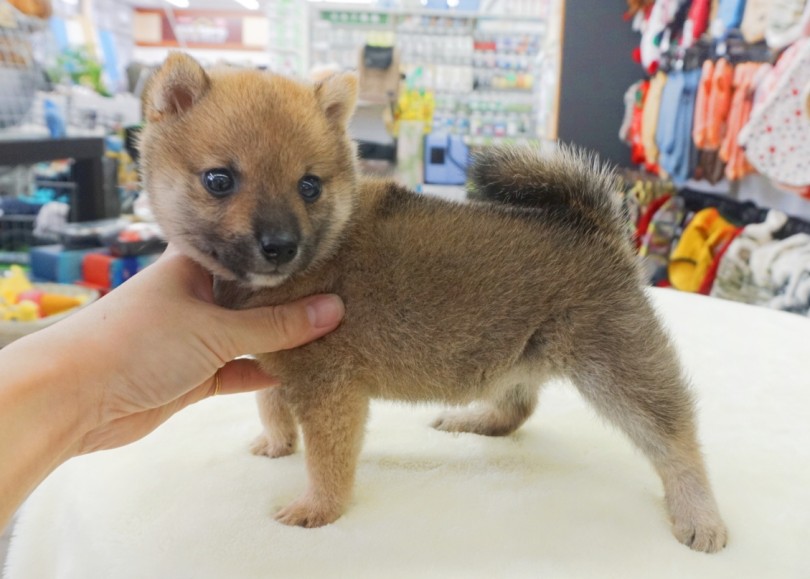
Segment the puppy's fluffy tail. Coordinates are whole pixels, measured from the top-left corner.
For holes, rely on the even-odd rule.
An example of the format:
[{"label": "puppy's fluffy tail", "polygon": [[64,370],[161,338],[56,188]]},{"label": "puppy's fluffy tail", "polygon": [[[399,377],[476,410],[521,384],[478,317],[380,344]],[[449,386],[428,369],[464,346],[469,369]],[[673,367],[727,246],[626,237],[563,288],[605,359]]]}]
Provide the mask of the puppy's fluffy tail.
[{"label": "puppy's fluffy tail", "polygon": [[471,197],[513,205],[547,210],[560,217],[569,217],[577,223],[619,233],[623,231],[623,218],[619,200],[616,176],[611,168],[600,162],[597,156],[574,147],[562,145],[553,154],[543,155],[537,149],[528,147],[491,147],[475,155],[471,168]]}]

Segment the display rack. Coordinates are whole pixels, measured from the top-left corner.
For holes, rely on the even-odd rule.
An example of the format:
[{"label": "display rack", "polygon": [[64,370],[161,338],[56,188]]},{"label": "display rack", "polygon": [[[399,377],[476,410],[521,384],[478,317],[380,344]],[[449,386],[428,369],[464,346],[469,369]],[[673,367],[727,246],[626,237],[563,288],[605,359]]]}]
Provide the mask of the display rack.
[{"label": "display rack", "polygon": [[307,67],[307,46],[308,38],[306,20],[307,3],[294,0],[268,0],[265,5],[265,12],[268,22],[268,42],[267,47],[270,57],[270,69],[284,74],[305,75]]},{"label": "display rack", "polygon": [[[485,2],[482,11],[370,7],[342,4],[310,8],[310,64],[314,66],[337,66],[344,69],[357,68],[360,50],[365,44],[394,45],[399,50],[401,67],[411,88],[430,90],[436,96],[432,130],[460,135],[470,144],[479,145],[504,140],[520,140],[554,139],[555,123],[549,122],[557,94],[556,66],[548,67],[560,51],[548,41],[559,42],[558,23],[555,18],[560,4],[559,0],[539,0],[534,2],[510,3],[506,1]],[[524,12],[509,11],[513,4]]]},{"label": "display rack", "polygon": [[14,140],[0,139],[0,164],[5,166],[26,165],[60,159],[73,159],[72,174],[76,186],[71,201],[71,221],[90,221],[110,216],[114,211],[108,206],[104,191],[104,177],[102,161],[104,154],[104,139],[99,137],[95,138],[30,139],[18,139]]}]

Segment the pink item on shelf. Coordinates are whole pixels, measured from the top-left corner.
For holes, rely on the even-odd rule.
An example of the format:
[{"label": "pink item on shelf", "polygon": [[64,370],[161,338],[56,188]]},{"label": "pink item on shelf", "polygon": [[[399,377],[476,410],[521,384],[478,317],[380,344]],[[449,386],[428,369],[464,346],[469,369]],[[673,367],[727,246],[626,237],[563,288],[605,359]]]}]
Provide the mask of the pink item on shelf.
[{"label": "pink item on shelf", "polygon": [[743,136],[743,143],[749,161],[759,172],[776,181],[791,187],[805,188],[810,185],[810,113],[807,109],[807,99],[810,82],[810,40],[802,40],[793,47],[795,51],[787,67],[781,67],[781,73],[772,91],[761,106],[755,111]]}]

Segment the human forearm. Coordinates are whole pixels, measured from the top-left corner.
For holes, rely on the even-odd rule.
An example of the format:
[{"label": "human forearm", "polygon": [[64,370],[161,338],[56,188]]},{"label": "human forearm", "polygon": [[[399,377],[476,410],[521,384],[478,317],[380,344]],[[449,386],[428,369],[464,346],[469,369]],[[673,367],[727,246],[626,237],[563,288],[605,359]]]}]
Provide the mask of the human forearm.
[{"label": "human forearm", "polygon": [[32,490],[52,471],[75,453],[84,431],[82,405],[74,379],[70,374],[71,363],[65,363],[63,350],[52,351],[51,355],[44,354],[48,345],[44,337],[36,335],[19,341],[0,350],[0,448],[0,528],[4,528],[17,508]]}]

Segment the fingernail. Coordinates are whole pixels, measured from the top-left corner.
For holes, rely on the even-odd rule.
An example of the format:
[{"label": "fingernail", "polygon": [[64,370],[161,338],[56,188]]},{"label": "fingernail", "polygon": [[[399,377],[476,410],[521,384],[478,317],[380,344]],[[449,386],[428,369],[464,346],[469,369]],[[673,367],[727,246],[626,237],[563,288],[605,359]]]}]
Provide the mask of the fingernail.
[{"label": "fingernail", "polygon": [[319,329],[336,325],[343,316],[344,308],[342,301],[338,296],[332,295],[326,295],[315,298],[308,303],[306,307],[308,318],[313,328]]}]

